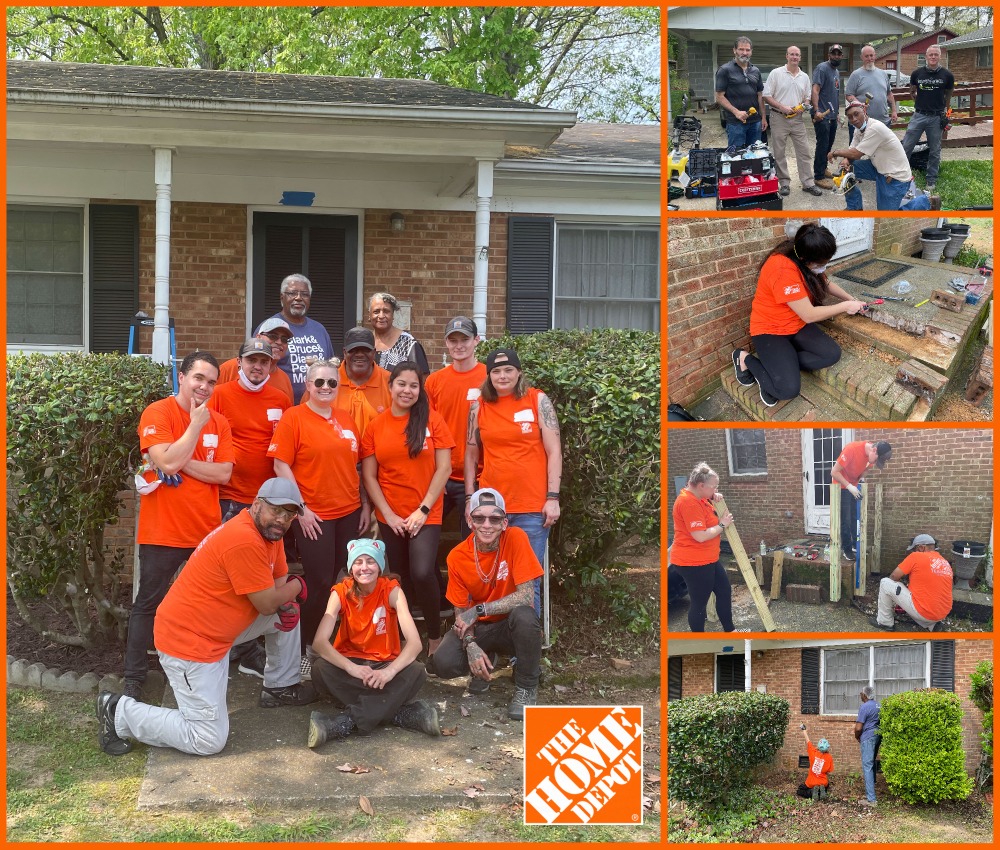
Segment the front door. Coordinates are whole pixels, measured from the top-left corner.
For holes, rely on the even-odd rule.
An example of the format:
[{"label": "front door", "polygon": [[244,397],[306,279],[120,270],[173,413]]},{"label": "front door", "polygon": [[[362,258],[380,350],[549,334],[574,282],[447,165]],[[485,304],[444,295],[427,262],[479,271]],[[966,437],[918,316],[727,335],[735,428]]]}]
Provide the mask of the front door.
[{"label": "front door", "polygon": [[832,260],[838,260],[847,256],[871,250],[873,246],[874,218],[820,218],[820,224],[830,230],[836,239],[837,251]]},{"label": "front door", "polygon": [[802,445],[803,483],[805,510],[805,530],[807,534],[830,534],[830,501],[831,471],[845,444],[852,440],[852,429],[804,429],[801,433]]},{"label": "front door", "polygon": [[254,212],[253,217],[253,278],[251,292],[252,328],[281,310],[280,286],[283,279],[293,273],[302,273],[310,280],[313,290],[308,317],[323,324],[330,336],[336,355],[342,355],[343,336],[347,328],[354,326],[357,306],[358,219],[352,216],[317,215]]}]

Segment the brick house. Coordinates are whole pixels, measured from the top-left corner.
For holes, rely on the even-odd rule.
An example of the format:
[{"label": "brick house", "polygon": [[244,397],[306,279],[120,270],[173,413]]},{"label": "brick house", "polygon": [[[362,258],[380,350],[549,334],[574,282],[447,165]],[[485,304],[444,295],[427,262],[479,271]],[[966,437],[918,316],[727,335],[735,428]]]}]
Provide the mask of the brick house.
[{"label": "brick house", "polygon": [[873,685],[878,702],[890,695],[931,686],[958,694],[964,711],[962,726],[966,770],[974,775],[981,756],[982,713],[969,699],[972,672],[981,661],[992,660],[993,645],[991,640],[896,640],[843,638],[795,640],[700,638],[668,641],[668,716],[671,702],[691,696],[735,690],[756,690],[784,697],[790,704],[791,710],[784,744],[774,760],[773,769],[797,769],[806,751],[799,725],[804,722],[813,743],[824,737],[830,742],[834,763],[833,780],[861,769],[860,748],[854,734],[861,686]]},{"label": "brick house", "polygon": [[[950,40],[947,45],[947,66],[953,73],[957,82],[992,82],[993,76],[992,50],[993,46],[992,31],[992,24]],[[990,94],[986,103],[991,104],[992,97]]]},{"label": "brick house", "polygon": [[[880,45],[876,48],[876,67],[888,70],[901,70],[903,74],[910,75],[916,68],[925,66],[925,53],[928,46],[937,45],[942,48],[942,62],[946,67],[950,67],[945,58],[950,48],[944,45],[952,39],[956,38],[957,34],[946,28],[940,28],[934,31],[915,34],[903,39],[899,46],[894,41]],[[901,68],[896,68],[901,64]]]},{"label": "brick house", "polygon": [[[734,516],[745,547],[752,553],[762,538],[770,548],[782,541],[811,534],[829,535],[829,473],[844,444],[856,440],[889,441],[893,447],[893,457],[883,470],[868,471],[869,505],[873,504],[873,484],[883,482],[881,565],[885,576],[906,557],[910,541],[917,533],[928,533],[941,542],[939,550],[949,559],[952,540],[974,540],[992,544],[993,496],[993,441],[990,429],[895,429],[860,427],[849,429],[674,429],[668,432],[666,504],[672,505],[696,463],[706,462],[719,474],[719,489]],[[672,515],[666,510],[668,533],[672,537]],[[873,528],[873,508],[869,508],[869,535]]]}]

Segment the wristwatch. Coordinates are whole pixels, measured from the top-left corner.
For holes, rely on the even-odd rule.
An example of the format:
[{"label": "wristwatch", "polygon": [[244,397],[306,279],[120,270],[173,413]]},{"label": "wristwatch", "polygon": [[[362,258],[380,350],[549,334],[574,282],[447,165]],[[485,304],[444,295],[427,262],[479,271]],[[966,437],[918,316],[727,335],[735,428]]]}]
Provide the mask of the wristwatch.
[{"label": "wristwatch", "polygon": [[431,509],[423,504],[420,504],[419,509],[425,516],[429,515]]},{"label": "wristwatch", "polygon": [[485,604],[478,604],[474,607],[478,618],[482,618],[486,616],[486,609]]}]

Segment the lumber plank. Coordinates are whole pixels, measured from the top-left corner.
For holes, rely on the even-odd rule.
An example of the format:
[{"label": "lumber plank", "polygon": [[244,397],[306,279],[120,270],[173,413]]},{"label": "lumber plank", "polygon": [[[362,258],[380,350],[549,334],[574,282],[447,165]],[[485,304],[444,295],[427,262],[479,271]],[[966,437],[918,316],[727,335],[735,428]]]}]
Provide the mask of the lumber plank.
[{"label": "lumber plank", "polygon": [[840,485],[835,481],[831,481],[830,492],[830,602],[838,602],[841,597],[841,552],[840,529]]},{"label": "lumber plank", "polygon": [[755,558],[755,574],[759,585],[763,584],[764,580],[763,563],[762,556],[758,554]]},{"label": "lumber plank", "polygon": [[[727,539],[733,551],[742,575],[764,624],[766,631],[771,632],[777,629],[768,609],[767,603],[761,591],[753,568],[740,539],[734,523],[725,529]],[[728,510],[723,498],[719,498],[713,505],[718,516],[723,516]]]},{"label": "lumber plank", "polygon": [[774,600],[778,599],[780,594],[784,552],[779,549],[774,554],[774,558],[772,570],[772,578],[770,594],[770,598]]},{"label": "lumber plank", "polygon": [[716,594],[712,592],[709,598],[706,609],[706,618],[709,623],[718,623],[719,621],[716,604]]},{"label": "lumber plank", "polygon": [[881,575],[880,563],[882,532],[882,521],[883,483],[878,481],[875,490],[875,495],[873,525],[872,555],[870,565],[871,574],[876,575]]},{"label": "lumber plank", "polygon": [[855,596],[866,596],[866,588],[868,564],[867,560],[868,548],[868,482],[862,482],[860,488],[863,498],[858,504],[860,523],[860,536],[857,543],[860,554],[860,577],[855,592]]}]

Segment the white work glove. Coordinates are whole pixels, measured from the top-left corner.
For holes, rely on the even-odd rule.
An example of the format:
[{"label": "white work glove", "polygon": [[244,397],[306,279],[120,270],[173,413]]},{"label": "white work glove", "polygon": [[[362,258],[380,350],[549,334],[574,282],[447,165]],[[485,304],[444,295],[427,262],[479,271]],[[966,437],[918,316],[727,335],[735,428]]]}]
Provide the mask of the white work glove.
[{"label": "white work glove", "polygon": [[849,484],[846,488],[856,500],[861,500],[862,497],[859,489],[855,486]]}]

